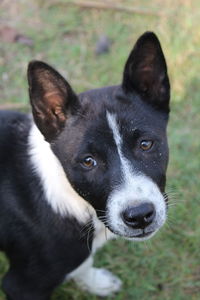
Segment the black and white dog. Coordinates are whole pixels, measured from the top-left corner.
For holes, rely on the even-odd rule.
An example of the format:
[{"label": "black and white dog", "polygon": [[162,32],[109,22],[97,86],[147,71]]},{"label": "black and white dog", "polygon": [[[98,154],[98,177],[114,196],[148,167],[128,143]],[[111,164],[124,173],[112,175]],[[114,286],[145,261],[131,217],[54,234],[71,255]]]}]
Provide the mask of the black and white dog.
[{"label": "black and white dog", "polygon": [[77,96],[68,83],[59,73],[45,63],[37,61],[31,62],[28,69],[29,90],[34,120],[28,115],[16,112],[4,111],[0,112],[0,247],[7,255],[10,267],[3,280],[3,288],[9,300],[49,300],[53,291],[64,279],[72,278],[84,289],[101,296],[112,294],[120,289],[121,281],[109,272],[92,266],[94,252],[109,238],[120,236],[136,241],[143,241],[153,236],[165,222],[167,213],[167,202],[164,191],[168,158],[168,149],[166,132],[169,110],[170,87],[165,60],[160,44],[155,34],[148,32],[140,37],[133,49],[125,65],[122,84],[89,91]]}]

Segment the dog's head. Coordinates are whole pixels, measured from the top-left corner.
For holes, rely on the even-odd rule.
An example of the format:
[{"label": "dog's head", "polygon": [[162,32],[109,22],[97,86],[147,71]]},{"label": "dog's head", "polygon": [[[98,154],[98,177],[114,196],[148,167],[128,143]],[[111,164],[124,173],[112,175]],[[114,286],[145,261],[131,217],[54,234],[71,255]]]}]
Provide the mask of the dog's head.
[{"label": "dog's head", "polygon": [[77,96],[67,81],[51,67],[42,62],[33,62],[29,64],[28,75],[31,101],[34,119],[36,124],[62,165],[69,181],[77,193],[94,207],[98,216],[111,231],[121,236],[137,240],[141,240],[151,237],[164,223],[166,219],[166,200],[164,195],[165,177],[168,160],[168,149],[166,132],[169,110],[170,87],[165,60],[160,44],[155,34],[148,32],[140,37],[133,49],[126,63],[123,76],[122,85],[114,86],[85,92]]}]

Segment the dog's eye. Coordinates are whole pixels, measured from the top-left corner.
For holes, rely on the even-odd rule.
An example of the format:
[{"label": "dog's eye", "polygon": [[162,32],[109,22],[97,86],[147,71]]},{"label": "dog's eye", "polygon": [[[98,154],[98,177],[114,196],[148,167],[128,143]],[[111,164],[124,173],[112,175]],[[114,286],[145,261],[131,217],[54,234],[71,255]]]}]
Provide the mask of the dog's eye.
[{"label": "dog's eye", "polygon": [[149,149],[151,149],[153,145],[153,141],[151,140],[143,140],[142,142],[141,140],[140,147],[143,151],[151,150]]},{"label": "dog's eye", "polygon": [[96,160],[91,156],[88,156],[84,158],[82,162],[82,164],[85,168],[90,169],[96,166],[97,164]]}]

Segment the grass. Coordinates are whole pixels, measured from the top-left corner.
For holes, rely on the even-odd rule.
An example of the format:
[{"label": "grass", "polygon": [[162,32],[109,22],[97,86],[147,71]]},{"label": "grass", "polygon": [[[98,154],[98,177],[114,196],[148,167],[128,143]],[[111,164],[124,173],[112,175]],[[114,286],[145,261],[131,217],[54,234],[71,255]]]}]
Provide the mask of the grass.
[{"label": "grass", "polygon": [[[80,9],[76,6],[69,6],[66,1],[22,1],[3,0],[0,11],[1,25],[8,25],[14,27],[19,31],[33,40],[33,46],[31,47],[18,43],[0,43],[0,89],[1,93],[0,108],[9,103],[18,103],[23,106],[27,107],[28,97],[27,91],[26,74],[27,63],[33,59],[41,59],[55,66],[70,82],[77,92],[100,86],[115,84],[121,81],[123,67],[129,52],[138,36],[148,29],[156,32],[160,39],[167,59],[172,89],[171,117],[169,127],[170,161],[168,171],[168,184],[167,188],[171,196],[171,203],[176,205],[170,207],[168,223],[155,238],[145,243],[132,243],[122,240],[113,241],[107,244],[96,256],[95,264],[109,269],[122,278],[124,283],[122,291],[113,298],[117,300],[145,300],[149,299],[176,300],[199,299],[200,289],[200,199],[199,195],[200,189],[200,127],[200,103],[199,96],[200,76],[199,49],[200,32],[199,28],[200,4],[198,0],[156,1],[135,0],[115,1],[131,7],[144,7],[148,10],[156,12],[162,12],[162,16],[142,15],[107,10],[91,9]],[[54,293],[52,300],[71,299],[75,300],[98,299],[97,297],[79,291],[73,283],[61,285]],[[94,51],[96,42],[100,34],[106,34],[112,41],[111,49],[108,54],[96,57]],[[8,267],[3,253],[0,257],[0,278],[5,272]],[[6,299],[0,291],[0,300]]]}]

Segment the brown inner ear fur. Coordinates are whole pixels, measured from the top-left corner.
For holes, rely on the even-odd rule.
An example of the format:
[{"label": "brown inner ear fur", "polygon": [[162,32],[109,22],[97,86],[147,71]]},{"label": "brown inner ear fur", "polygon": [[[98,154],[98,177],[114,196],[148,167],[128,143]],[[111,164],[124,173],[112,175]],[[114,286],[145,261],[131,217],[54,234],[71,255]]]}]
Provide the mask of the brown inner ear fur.
[{"label": "brown inner ear fur", "polygon": [[48,91],[43,97],[42,102],[36,106],[37,105],[33,104],[33,114],[37,124],[39,128],[45,137],[47,141],[49,141],[56,136],[59,132],[64,126],[66,119],[65,106],[64,108],[62,96],[57,92],[52,92],[48,93]]},{"label": "brown inner ear fur", "polygon": [[169,112],[170,85],[167,73],[167,68],[163,52],[158,39],[152,32],[145,33],[139,38],[130,54],[125,66],[123,80],[122,85],[126,93],[137,92],[141,96],[143,100],[150,104],[155,108],[164,111]]},{"label": "brown inner ear fur", "polygon": [[47,111],[49,111],[49,113],[53,113],[61,122],[63,122],[67,119],[66,118],[64,110],[64,107],[60,104],[62,103],[61,98],[62,98],[58,92],[47,92],[44,96],[44,103],[46,102],[48,105]]},{"label": "brown inner ear fur", "polygon": [[55,138],[64,126],[67,118],[67,112],[69,103],[75,101],[76,97],[67,81],[56,71],[54,69],[42,62],[36,62],[38,61],[30,63],[28,71],[28,76],[30,88],[30,95],[34,118],[37,125],[47,141],[50,141]]}]

